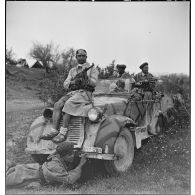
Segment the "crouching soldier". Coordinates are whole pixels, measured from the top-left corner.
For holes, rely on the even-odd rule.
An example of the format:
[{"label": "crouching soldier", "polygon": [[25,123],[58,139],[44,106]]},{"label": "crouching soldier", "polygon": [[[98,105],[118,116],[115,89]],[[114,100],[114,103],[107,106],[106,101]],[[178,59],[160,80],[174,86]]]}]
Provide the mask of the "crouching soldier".
[{"label": "crouching soldier", "polygon": [[[40,186],[41,183],[52,184],[72,184],[74,183],[80,178],[82,170],[82,166],[86,163],[86,159],[85,155],[82,156],[79,164],[75,169],[68,171],[68,164],[73,162],[74,156],[74,152],[73,150],[74,146],[72,143],[64,142],[63,142],[57,146],[55,153],[49,156],[47,161],[42,165],[41,165],[37,163],[25,164],[20,164],[15,166],[9,167],[5,167],[7,168],[6,173],[6,183],[7,187],[31,187],[32,182],[33,183],[35,187]],[[8,163],[9,164],[8,166],[12,164]]]}]

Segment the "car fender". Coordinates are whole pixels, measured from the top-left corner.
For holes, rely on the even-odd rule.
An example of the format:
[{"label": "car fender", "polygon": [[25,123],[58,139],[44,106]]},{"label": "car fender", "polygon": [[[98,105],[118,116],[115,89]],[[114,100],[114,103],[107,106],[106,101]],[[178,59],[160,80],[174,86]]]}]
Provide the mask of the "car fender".
[{"label": "car fender", "polygon": [[105,119],[101,124],[98,131],[95,142],[94,146],[98,147],[105,148],[105,145],[107,145],[109,149],[109,152],[113,152],[113,147],[117,137],[118,137],[121,131],[124,127],[127,127],[130,131],[131,129],[131,127],[135,127],[136,125],[136,123],[130,118],[125,116],[117,115],[113,115],[106,118]]},{"label": "car fender", "polygon": [[27,137],[27,146],[25,150],[28,154],[29,153],[35,154],[33,153],[47,154],[51,153],[56,147],[56,144],[49,140],[40,140],[40,136],[44,133],[48,132],[51,129],[52,125],[50,121],[50,120],[45,119],[43,116],[39,116],[41,117],[36,118],[30,127],[29,133]]}]

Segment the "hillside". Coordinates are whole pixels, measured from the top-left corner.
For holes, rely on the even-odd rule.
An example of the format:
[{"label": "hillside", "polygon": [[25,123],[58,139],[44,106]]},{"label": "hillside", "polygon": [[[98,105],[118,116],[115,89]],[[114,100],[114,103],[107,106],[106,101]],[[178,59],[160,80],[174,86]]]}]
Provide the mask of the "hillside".
[{"label": "hillside", "polygon": [[44,78],[45,72],[44,70],[40,69],[29,69],[7,65],[6,68],[6,112],[33,108],[40,107],[44,106],[43,102],[41,102],[38,98],[37,94],[39,89],[40,89],[39,84],[40,81]]},{"label": "hillside", "polygon": [[6,74],[6,100],[21,99],[32,99],[36,98],[36,94],[37,94],[39,88],[39,84],[40,80],[44,77],[45,71],[41,69],[29,69],[21,67],[9,66],[9,64],[6,68],[10,72]]}]

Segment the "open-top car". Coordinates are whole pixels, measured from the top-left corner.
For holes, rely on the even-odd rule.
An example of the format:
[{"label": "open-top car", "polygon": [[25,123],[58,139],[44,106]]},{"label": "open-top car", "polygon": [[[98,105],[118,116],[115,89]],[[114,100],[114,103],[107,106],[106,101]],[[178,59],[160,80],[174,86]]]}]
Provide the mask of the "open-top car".
[{"label": "open-top car", "polygon": [[[130,167],[134,158],[134,149],[142,147],[142,140],[160,133],[163,127],[163,117],[167,109],[173,106],[172,99],[166,96],[162,96],[160,93],[153,94],[153,98],[146,100],[142,98],[135,98],[133,90],[132,91],[113,93],[108,92],[108,88],[104,87],[109,85],[111,81],[107,80],[102,80],[96,88],[97,90],[94,94],[93,106],[88,110],[88,117],[72,116],[68,129],[68,132],[65,141],[75,143],[74,148],[77,152],[78,156],[83,153],[87,153],[87,158],[98,159],[103,160],[107,171],[111,174],[118,174],[126,172]],[[32,156],[37,162],[42,163],[46,160],[47,156],[55,151],[57,144],[49,140],[44,140],[40,139],[40,136],[50,131],[52,124],[52,116],[53,108],[46,108],[43,113],[43,115],[35,119],[31,126],[27,139],[27,145],[26,152],[31,154]],[[61,118],[60,127],[62,126],[62,120]],[[97,89],[105,89],[101,91]]]}]

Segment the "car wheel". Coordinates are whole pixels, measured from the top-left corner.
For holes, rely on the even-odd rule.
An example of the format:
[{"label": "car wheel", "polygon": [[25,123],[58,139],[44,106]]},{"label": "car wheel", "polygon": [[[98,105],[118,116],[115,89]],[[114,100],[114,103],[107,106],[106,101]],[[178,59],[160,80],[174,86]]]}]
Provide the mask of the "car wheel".
[{"label": "car wheel", "polygon": [[117,158],[117,160],[111,161],[104,161],[105,168],[107,172],[111,175],[116,175],[121,174],[125,172],[130,168],[133,161],[134,155],[134,140],[133,140],[131,132],[129,132],[129,130],[125,128],[120,134],[116,141],[114,145],[114,153],[116,154]]},{"label": "car wheel", "polygon": [[46,154],[31,154],[31,156],[33,160],[41,165],[46,161],[48,156],[50,155]]}]

